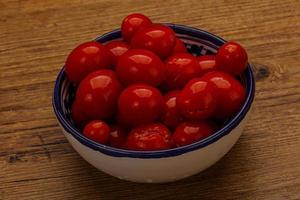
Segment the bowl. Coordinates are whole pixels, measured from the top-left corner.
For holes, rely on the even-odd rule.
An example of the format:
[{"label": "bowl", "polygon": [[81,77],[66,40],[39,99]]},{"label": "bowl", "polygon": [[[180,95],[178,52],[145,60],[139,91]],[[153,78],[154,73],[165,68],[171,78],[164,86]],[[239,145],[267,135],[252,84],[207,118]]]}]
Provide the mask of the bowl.
[{"label": "bowl", "polygon": [[[225,123],[223,127],[212,135],[202,140],[189,145],[167,150],[153,151],[136,151],[120,149],[96,143],[82,135],[75,127],[70,116],[70,107],[74,97],[75,89],[67,78],[63,67],[59,74],[55,83],[53,98],[53,108],[59,124],[65,136],[72,146],[85,160],[98,169],[117,178],[136,182],[155,183],[170,182],[185,178],[200,172],[208,168],[222,158],[233,146],[237,141],[240,136],[249,117],[255,92],[255,83],[252,69],[249,63],[246,69],[240,78],[246,89],[246,99],[239,112]],[[176,24],[165,24],[174,30],[176,34],[185,44],[189,52],[195,55],[215,54],[219,46],[227,42],[219,37],[203,30]],[[121,31],[118,29],[98,37],[96,41],[103,43],[121,39]]]}]

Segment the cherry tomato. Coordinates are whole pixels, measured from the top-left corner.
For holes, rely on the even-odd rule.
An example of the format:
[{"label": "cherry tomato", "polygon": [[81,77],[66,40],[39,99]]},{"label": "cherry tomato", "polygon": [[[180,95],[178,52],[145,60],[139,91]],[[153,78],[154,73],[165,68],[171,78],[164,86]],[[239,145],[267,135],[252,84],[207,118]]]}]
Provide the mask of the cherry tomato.
[{"label": "cherry tomato", "polygon": [[240,109],[242,105],[245,100],[245,89],[242,85],[241,83],[231,76],[225,73],[221,72],[214,71],[208,73],[202,77],[205,80],[209,81],[215,85],[218,96],[219,101],[220,100],[218,103],[218,107],[215,112],[214,116],[218,118],[225,118],[230,117],[234,114]]},{"label": "cherry tomato", "polygon": [[176,127],[178,124],[182,119],[181,115],[177,107],[176,102],[177,96],[179,95],[180,91],[171,91],[164,95],[165,105],[165,107],[163,112],[161,121],[166,125],[172,128]]},{"label": "cherry tomato", "polygon": [[217,106],[217,98],[215,88],[213,84],[208,81],[203,80],[200,78],[195,78],[188,82],[188,83],[180,93],[177,98],[177,104],[180,111],[183,116],[189,119],[194,120],[201,120],[210,117],[214,112]]},{"label": "cherry tomato", "polygon": [[171,140],[171,136],[170,132],[167,127],[161,124],[157,123],[153,123],[151,124],[143,125],[135,128],[130,132],[127,138],[126,143],[126,148],[132,150],[148,151],[159,150],[167,149],[171,148],[172,143]]},{"label": "cherry tomato", "polygon": [[168,89],[179,89],[183,88],[190,79],[198,77],[201,75],[201,69],[199,66],[197,59],[193,55],[186,53],[177,53],[168,58],[165,63],[166,75],[166,79],[165,83]]},{"label": "cherry tomato", "polygon": [[152,122],[160,117],[161,113],[162,113],[164,101],[162,96],[160,92],[155,88],[151,86],[143,84],[136,84],[130,86],[124,90],[121,94],[119,98],[118,104],[120,119],[123,123],[133,126]]},{"label": "cherry tomato", "polygon": [[201,121],[203,122],[184,122],[179,125],[176,129],[172,137],[174,145],[178,147],[181,146],[187,145],[201,140],[209,136],[214,133],[216,129],[215,125],[209,122]]},{"label": "cherry tomato", "polygon": [[128,15],[122,22],[121,28],[122,36],[126,41],[130,41],[133,36],[139,29],[144,28],[151,24],[152,24],[152,22],[149,18],[142,14],[138,13],[135,13]]},{"label": "cherry tomato", "polygon": [[216,57],[217,69],[228,73],[235,76],[241,74],[246,68],[248,57],[246,52],[244,48],[237,43],[232,41],[226,43],[220,47],[217,53]]},{"label": "cherry tomato", "polygon": [[111,117],[115,112],[117,105],[118,98],[121,91],[121,86],[114,72],[110,70],[99,70],[90,74],[84,79],[82,81],[79,86],[76,94],[76,98],[79,102],[81,109],[88,118],[95,119],[105,119]]},{"label": "cherry tomato", "polygon": [[78,127],[80,129],[84,127],[90,120],[88,118],[81,109],[81,108],[78,101],[75,100],[73,104],[72,103],[71,112],[71,116],[77,128]]},{"label": "cherry tomato", "polygon": [[168,57],[172,52],[176,42],[176,37],[174,31],[170,28],[166,26],[159,24],[152,24],[152,25],[145,27],[147,28],[142,29],[136,33],[133,37],[131,41],[131,45],[133,48],[146,49],[147,49],[158,55],[159,57],[163,59]]},{"label": "cherry tomato", "polygon": [[129,85],[137,83],[143,83],[155,86],[159,85],[164,79],[164,65],[160,58],[150,51],[142,49],[132,49],[127,52],[122,56],[120,58],[118,63],[116,67],[117,74],[121,82],[126,85]]},{"label": "cherry tomato", "polygon": [[111,59],[114,66],[116,64],[120,56],[122,55],[130,49],[130,45],[124,42],[120,41],[112,41],[108,43],[105,46],[109,51],[112,59]]},{"label": "cherry tomato", "polygon": [[108,142],[110,135],[110,129],[108,125],[104,122],[99,120],[95,120],[86,125],[83,131],[83,134],[88,138],[96,142],[101,144],[105,144]]},{"label": "cherry tomato", "polygon": [[187,53],[187,50],[184,44],[180,39],[176,38],[176,42],[174,47],[173,50],[173,54],[178,53]]},{"label": "cherry tomato", "polygon": [[127,135],[125,130],[119,126],[115,126],[111,127],[110,137],[109,142],[110,146],[118,148],[123,148],[126,140],[126,137]]},{"label": "cherry tomato", "polygon": [[93,42],[87,42],[80,45],[73,50],[72,51],[69,55],[66,61],[65,66],[66,74],[69,79],[74,83],[79,84],[82,79],[90,73],[97,70],[102,69],[110,68],[111,64],[111,58],[109,53],[107,49],[101,44],[97,42],[91,41]]},{"label": "cherry tomato", "polygon": [[203,55],[205,56],[201,56],[197,57],[198,63],[201,69],[201,74],[203,75],[207,73],[208,72],[217,70],[216,69],[216,56],[214,55]]}]

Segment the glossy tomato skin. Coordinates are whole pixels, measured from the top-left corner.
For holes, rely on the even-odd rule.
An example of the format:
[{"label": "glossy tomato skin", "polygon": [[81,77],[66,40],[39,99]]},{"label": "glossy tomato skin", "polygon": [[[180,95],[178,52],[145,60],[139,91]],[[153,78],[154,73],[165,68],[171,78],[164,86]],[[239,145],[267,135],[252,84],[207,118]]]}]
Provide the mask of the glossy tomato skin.
[{"label": "glossy tomato skin", "polygon": [[119,126],[112,126],[111,129],[109,141],[110,146],[118,148],[124,148],[125,142],[127,137],[126,130],[123,128]]},{"label": "glossy tomato skin", "polygon": [[198,77],[201,75],[201,70],[198,63],[197,59],[193,55],[186,53],[177,53],[168,58],[165,62],[166,78],[165,82],[166,86],[169,90],[174,89],[182,89],[190,79]]},{"label": "glossy tomato skin", "polygon": [[242,46],[235,42],[231,41],[230,41],[221,46],[218,51],[216,57],[216,61],[218,70],[226,72],[234,76],[236,76],[240,74],[246,69],[248,58],[246,51]]},{"label": "glossy tomato skin", "polygon": [[200,122],[184,122],[178,125],[172,137],[173,142],[176,147],[182,146],[194,143],[207,137],[214,133],[216,130],[216,126],[210,122],[202,121]]},{"label": "glossy tomato skin", "polygon": [[135,126],[143,124],[152,122],[159,118],[162,113],[164,102],[163,98],[159,90],[151,86],[143,84],[135,84],[126,88],[121,94],[119,98],[118,105],[119,117],[122,123],[126,124],[130,126]]},{"label": "glossy tomato skin", "polygon": [[180,92],[181,91],[171,91],[164,95],[165,105],[163,113],[161,119],[162,123],[166,125],[171,128],[175,128],[179,123],[182,119],[182,117],[177,107],[176,100]]},{"label": "glossy tomato skin", "polygon": [[167,127],[161,124],[157,123],[151,123],[134,128],[129,134],[126,141],[126,148],[130,150],[147,151],[159,150],[168,149],[172,147],[171,136],[171,134]]},{"label": "glossy tomato skin", "polygon": [[110,53],[113,66],[114,65],[116,64],[120,56],[122,55],[130,49],[130,45],[125,42],[121,41],[112,41],[106,44],[105,43],[106,50],[107,48]]},{"label": "glossy tomato skin", "polygon": [[107,144],[108,141],[110,136],[110,129],[108,125],[104,122],[99,120],[95,120],[93,121],[92,121],[86,125],[83,131],[83,134],[88,138],[98,143],[103,144]]},{"label": "glossy tomato skin", "polygon": [[121,91],[121,85],[117,79],[116,75],[113,71],[109,70],[99,70],[90,74],[84,79],[83,79],[78,88],[76,95],[76,99],[79,103],[82,110],[87,117],[91,119],[106,119],[110,117],[115,113],[117,105],[118,98]]},{"label": "glossy tomato skin", "polygon": [[242,84],[233,77],[230,75],[223,72],[214,71],[208,73],[202,77],[205,80],[209,81],[214,84],[215,87],[218,95],[219,103],[218,101],[218,106],[215,113],[214,114],[215,117],[220,118],[227,118],[233,116],[240,109],[241,109],[242,104],[244,103],[246,94],[245,89]]},{"label": "glossy tomato skin", "polygon": [[152,21],[146,16],[142,14],[138,13],[134,13],[129,15],[122,21],[121,27],[122,37],[123,37],[125,41],[130,41],[133,36],[137,31],[146,27],[152,24]]},{"label": "glossy tomato skin", "polygon": [[162,59],[164,59],[171,55],[172,52],[176,42],[176,37],[174,31],[170,28],[166,26],[159,24],[152,24],[152,25],[145,27],[147,28],[142,29],[135,34],[131,41],[131,46],[134,48],[142,49],[146,49],[151,51],[157,55]]},{"label": "glossy tomato skin", "polygon": [[71,111],[71,115],[72,119],[74,122],[77,128],[81,129],[84,128],[85,125],[90,121],[91,121],[84,113],[81,108],[79,102],[75,100],[73,104],[72,103]]},{"label": "glossy tomato skin", "polygon": [[176,42],[174,47],[173,52],[172,54],[179,53],[187,53],[187,50],[183,42],[178,38],[176,38]]},{"label": "glossy tomato skin", "polygon": [[193,121],[197,121],[211,117],[215,110],[217,106],[217,96],[215,88],[213,84],[200,78],[195,78],[188,82],[188,83],[180,93],[177,98],[177,102],[178,108],[183,116]]},{"label": "glossy tomato skin", "polygon": [[121,82],[125,85],[129,85],[139,83],[143,83],[155,86],[159,85],[164,79],[165,75],[164,63],[160,59],[160,58],[150,51],[143,49],[133,49],[128,51],[121,56],[117,64],[116,69],[117,74]]},{"label": "glossy tomato skin", "polygon": [[111,58],[109,53],[107,49],[101,44],[97,42],[91,41],[93,42],[87,42],[80,45],[73,50],[72,51],[67,58],[66,62],[65,63],[65,69],[67,77],[75,84],[79,84],[82,79],[90,73],[97,70],[102,69],[106,69],[111,67]]},{"label": "glossy tomato skin", "polygon": [[208,72],[217,70],[216,63],[216,56],[214,55],[203,55],[205,56],[201,56],[197,57],[198,63],[201,70],[201,75],[203,75],[207,73]]}]

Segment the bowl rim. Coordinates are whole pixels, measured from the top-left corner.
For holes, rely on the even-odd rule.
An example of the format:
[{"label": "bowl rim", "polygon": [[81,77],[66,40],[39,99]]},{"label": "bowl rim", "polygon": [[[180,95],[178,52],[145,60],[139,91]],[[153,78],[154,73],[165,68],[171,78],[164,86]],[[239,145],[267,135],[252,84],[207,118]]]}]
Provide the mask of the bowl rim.
[{"label": "bowl rim", "polygon": [[[118,157],[143,158],[145,159],[158,158],[162,158],[176,156],[203,148],[217,141],[229,133],[240,124],[250,109],[254,99],[255,93],[255,83],[254,76],[251,65],[248,63],[245,71],[246,91],[246,100],[239,111],[226,125],[210,136],[204,139],[188,145],[171,149],[151,151],[139,151],[120,149],[97,143],[83,136],[64,116],[60,103],[60,88],[63,81],[66,78],[64,66],[60,71],[55,82],[52,101],[54,112],[60,124],[64,130],[82,144],[87,147],[100,152],[109,156]],[[225,40],[213,34],[203,30],[183,25],[173,24],[168,23],[166,25],[172,28],[176,33],[185,34],[195,37],[200,37],[212,41],[219,46],[225,43]],[[116,29],[97,38],[95,40],[103,43],[117,38],[121,36],[120,29]]]}]

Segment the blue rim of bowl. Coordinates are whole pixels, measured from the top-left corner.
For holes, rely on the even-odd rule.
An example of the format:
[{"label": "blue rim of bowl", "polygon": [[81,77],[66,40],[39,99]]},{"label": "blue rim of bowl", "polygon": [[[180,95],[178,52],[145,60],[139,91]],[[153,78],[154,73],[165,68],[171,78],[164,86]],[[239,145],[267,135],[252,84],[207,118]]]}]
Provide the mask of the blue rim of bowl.
[{"label": "blue rim of bowl", "polygon": [[[245,74],[246,88],[246,99],[241,109],[225,126],[210,136],[204,139],[186,146],[179,147],[171,149],[155,151],[136,151],[120,149],[97,143],[85,137],[65,118],[60,102],[60,92],[62,82],[66,77],[64,68],[61,69],[55,83],[52,101],[54,111],[60,124],[66,132],[70,134],[78,141],[85,146],[110,156],[117,157],[144,158],[160,158],[176,156],[196,150],[207,146],[217,141],[232,131],[243,120],[250,108],[255,96],[255,82],[253,72],[249,63],[244,73]],[[226,41],[219,37],[213,34],[200,29],[189,27],[182,25],[172,24],[168,23],[166,25],[172,28],[176,33],[189,35],[194,37],[198,37],[210,41],[219,46],[225,43]],[[122,37],[119,29],[113,31],[96,38],[96,41],[103,43],[112,40]]]}]

